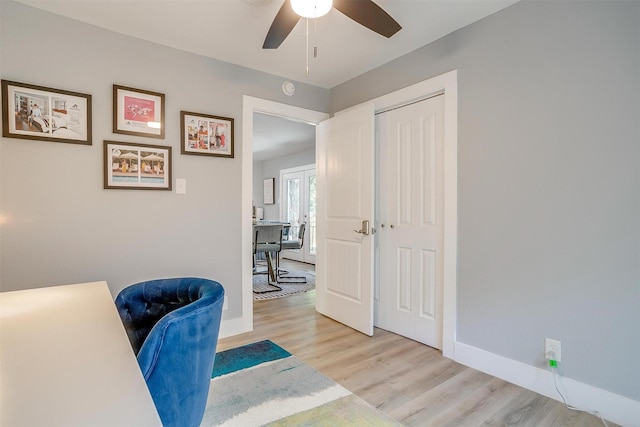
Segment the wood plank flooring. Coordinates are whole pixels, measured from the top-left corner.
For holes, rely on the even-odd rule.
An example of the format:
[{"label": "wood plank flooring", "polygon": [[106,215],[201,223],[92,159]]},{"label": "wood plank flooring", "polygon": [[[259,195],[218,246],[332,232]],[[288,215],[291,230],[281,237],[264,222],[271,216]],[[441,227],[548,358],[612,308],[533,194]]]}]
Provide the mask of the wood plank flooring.
[{"label": "wood plank flooring", "polygon": [[[440,351],[381,329],[376,329],[373,337],[366,336],[317,313],[315,309],[315,291],[273,300],[254,301],[254,331],[220,340],[218,351],[268,338],[314,368],[406,426],[470,426],[567,426],[596,427],[604,425],[598,418],[589,414],[569,410],[561,403],[452,361],[441,356]],[[301,266],[285,261],[284,268],[305,269],[305,264]]]}]

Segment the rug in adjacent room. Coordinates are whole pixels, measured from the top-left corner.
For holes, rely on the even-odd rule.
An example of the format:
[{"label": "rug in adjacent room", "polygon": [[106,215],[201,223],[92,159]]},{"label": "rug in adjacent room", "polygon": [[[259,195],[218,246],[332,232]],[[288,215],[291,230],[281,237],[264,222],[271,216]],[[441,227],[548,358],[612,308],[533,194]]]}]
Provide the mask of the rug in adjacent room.
[{"label": "rug in adjacent room", "polygon": [[253,292],[254,300],[262,300],[273,299],[287,296],[306,292],[315,289],[315,274],[301,271],[292,270],[282,276],[282,280],[288,280],[286,276],[297,276],[306,278],[306,283],[298,279],[289,279],[297,281],[293,283],[277,283],[278,287],[283,289],[279,290],[274,286],[269,284],[267,278],[267,274],[254,274],[253,279]]},{"label": "rug in adjacent room", "polygon": [[217,353],[209,395],[202,426],[301,426],[397,426],[401,425],[374,407],[315,370],[270,341],[267,340]]}]

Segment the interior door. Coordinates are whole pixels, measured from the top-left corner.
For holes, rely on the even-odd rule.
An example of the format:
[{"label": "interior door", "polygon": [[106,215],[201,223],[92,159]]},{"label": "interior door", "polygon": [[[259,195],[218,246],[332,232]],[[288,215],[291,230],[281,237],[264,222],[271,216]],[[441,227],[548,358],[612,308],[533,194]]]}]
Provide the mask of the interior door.
[{"label": "interior door", "polygon": [[316,311],[368,335],[373,335],[373,267],[374,249],[372,231],[374,208],[374,104],[365,104],[319,124],[316,131],[316,163],[317,219]]},{"label": "interior door", "polygon": [[444,226],[443,195],[444,191],[443,176],[443,95],[432,98],[380,114],[376,118],[380,167],[379,231],[377,235],[380,245],[380,295],[375,325],[436,348],[442,348],[443,264],[443,244]]}]

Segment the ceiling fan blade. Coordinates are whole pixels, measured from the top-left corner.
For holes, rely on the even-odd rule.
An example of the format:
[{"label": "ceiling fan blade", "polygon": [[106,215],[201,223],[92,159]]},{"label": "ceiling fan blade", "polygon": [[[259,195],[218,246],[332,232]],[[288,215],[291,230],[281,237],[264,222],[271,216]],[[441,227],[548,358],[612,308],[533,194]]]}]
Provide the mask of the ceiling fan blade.
[{"label": "ceiling fan blade", "polygon": [[353,20],[375,32],[388,38],[392,36],[402,28],[396,21],[379,6],[371,0],[334,0],[333,6],[338,10]]},{"label": "ceiling fan blade", "polygon": [[285,0],[277,14],[268,32],[263,45],[263,49],[277,49],[288,36],[300,19],[300,16],[295,13],[292,8],[289,0]]}]

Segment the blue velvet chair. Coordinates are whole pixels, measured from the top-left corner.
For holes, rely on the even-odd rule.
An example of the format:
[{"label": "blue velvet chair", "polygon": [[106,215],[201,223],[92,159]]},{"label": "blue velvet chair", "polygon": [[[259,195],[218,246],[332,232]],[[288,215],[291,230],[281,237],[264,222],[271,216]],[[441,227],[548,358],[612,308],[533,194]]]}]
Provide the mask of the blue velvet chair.
[{"label": "blue velvet chair", "polygon": [[206,405],[220,326],[224,294],[224,289],[218,282],[200,278],[176,278],[153,280],[134,284],[122,290],[116,298],[115,302],[164,427],[196,427],[200,425]]}]

